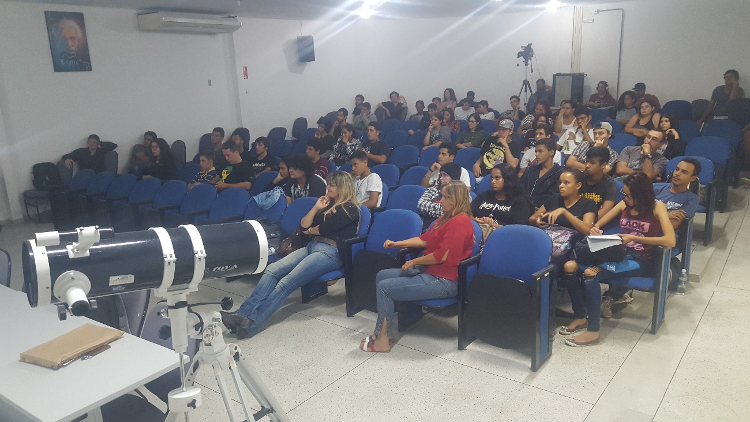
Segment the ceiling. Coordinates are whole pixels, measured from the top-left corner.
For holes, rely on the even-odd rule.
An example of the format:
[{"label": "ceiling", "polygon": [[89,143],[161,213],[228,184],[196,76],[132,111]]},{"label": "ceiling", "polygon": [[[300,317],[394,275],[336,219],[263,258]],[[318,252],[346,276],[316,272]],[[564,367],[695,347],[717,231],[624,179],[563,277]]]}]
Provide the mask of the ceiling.
[{"label": "ceiling", "polygon": [[[141,10],[158,10],[229,14],[251,17],[278,19],[326,19],[335,20],[350,17],[351,13],[362,6],[364,0],[18,0],[35,3],[44,3],[121,8]],[[372,18],[432,18],[465,16],[474,12],[481,14],[497,12],[516,12],[541,9],[548,0],[367,0],[381,4],[374,8],[378,12]],[[607,0],[559,0],[565,5],[591,5],[611,2]]]}]

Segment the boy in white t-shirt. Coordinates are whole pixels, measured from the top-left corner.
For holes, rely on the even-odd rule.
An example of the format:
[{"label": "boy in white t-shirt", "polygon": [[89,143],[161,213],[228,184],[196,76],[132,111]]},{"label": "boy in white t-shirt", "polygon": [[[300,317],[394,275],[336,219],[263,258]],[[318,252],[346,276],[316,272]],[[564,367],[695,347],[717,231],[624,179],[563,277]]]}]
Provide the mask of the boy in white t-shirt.
[{"label": "boy in white t-shirt", "polygon": [[367,154],[362,150],[357,150],[351,154],[349,160],[352,167],[352,173],[355,177],[355,188],[358,201],[362,204],[371,209],[375,207],[380,206],[382,197],[383,187],[382,181],[379,175],[371,172],[368,166],[368,161]]},{"label": "boy in white t-shirt", "polygon": [[593,126],[590,124],[591,116],[589,108],[584,106],[580,106],[574,111],[576,118],[573,128],[566,131],[560,136],[558,143],[558,149],[565,155],[570,155],[578,146],[581,142],[586,141],[593,144],[594,140]]}]

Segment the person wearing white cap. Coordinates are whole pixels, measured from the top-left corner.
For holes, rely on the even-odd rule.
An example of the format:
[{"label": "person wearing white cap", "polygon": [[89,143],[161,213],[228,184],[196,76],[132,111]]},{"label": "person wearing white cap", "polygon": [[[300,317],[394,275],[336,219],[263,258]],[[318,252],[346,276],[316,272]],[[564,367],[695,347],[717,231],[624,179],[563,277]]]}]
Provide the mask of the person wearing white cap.
[{"label": "person wearing white cap", "polygon": [[581,171],[585,171],[586,157],[586,152],[593,147],[605,147],[609,149],[611,157],[605,168],[605,173],[609,173],[614,168],[617,161],[618,154],[608,144],[612,131],[612,125],[606,122],[596,123],[593,130],[594,136],[593,142],[581,142],[572,152],[566,163],[566,167],[576,169]]},{"label": "person wearing white cap", "polygon": [[514,167],[518,167],[519,161],[518,157],[521,155],[521,143],[520,135],[513,133],[514,125],[512,121],[508,119],[504,119],[499,124],[496,132],[483,143],[480,154],[472,169],[474,174],[477,178],[489,174],[493,167],[504,162],[506,162]]}]

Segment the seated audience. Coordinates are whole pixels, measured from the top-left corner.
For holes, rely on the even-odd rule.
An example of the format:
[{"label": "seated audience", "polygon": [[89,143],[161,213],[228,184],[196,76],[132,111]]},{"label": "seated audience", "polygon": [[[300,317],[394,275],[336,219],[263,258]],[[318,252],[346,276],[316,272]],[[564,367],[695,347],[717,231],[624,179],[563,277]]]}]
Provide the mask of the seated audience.
[{"label": "seated audience", "polygon": [[[383,245],[384,249],[395,248],[425,248],[422,255],[406,262],[401,268],[381,270],[376,277],[376,288],[378,317],[373,335],[369,336],[360,343],[360,349],[369,352],[390,352],[390,341],[393,337],[395,305],[394,301],[407,301],[454,297],[458,294],[458,265],[462,259],[470,258],[474,242],[473,229],[470,218],[469,197],[468,191],[457,181],[443,187],[441,206],[443,210],[441,217],[421,236],[401,241],[386,240]],[[422,272],[416,270],[415,266],[427,266]],[[415,275],[401,273],[411,269]]]},{"label": "seated audience", "polygon": [[175,179],[176,174],[176,163],[174,158],[171,153],[168,143],[163,138],[158,138],[151,143],[151,161],[143,171],[143,178],[154,177],[163,181]]},{"label": "seated audience", "polygon": [[455,109],[457,105],[457,100],[455,92],[452,88],[446,88],[444,91],[444,95],[443,99],[438,107],[438,111],[442,112],[447,109]]},{"label": "seated audience", "polygon": [[[438,161],[432,164],[425,175],[420,184],[424,187],[437,187],[440,180],[440,170],[443,165],[454,161],[458,148],[453,144],[449,142],[444,142],[439,147]],[[460,170],[460,180],[471,190],[471,182],[469,174],[467,170],[461,167]]]},{"label": "seated audience", "polygon": [[477,148],[481,147],[487,138],[487,134],[484,131],[481,124],[481,116],[477,113],[472,113],[467,120],[468,126],[467,131],[461,132],[456,140],[456,144],[459,149],[464,148],[473,147]]},{"label": "seated audience", "polygon": [[240,149],[237,143],[230,140],[224,143],[222,147],[222,151],[228,164],[217,177],[215,183],[216,189],[220,192],[229,188],[240,188],[250,191],[254,178],[254,172],[251,163],[242,160]]},{"label": "seated audience", "polygon": [[471,106],[475,108],[478,104],[475,100],[476,94],[475,96],[475,92],[470,90],[471,91],[467,91],[465,98],[470,102]]},{"label": "seated audience", "polygon": [[[427,131],[430,127],[431,121],[432,116],[438,113],[436,104],[432,103],[427,106],[427,112],[420,121],[419,130],[423,131]],[[415,132],[412,130],[408,130],[409,135],[411,135]]]},{"label": "seated audience", "polygon": [[325,117],[320,117],[317,122],[318,130],[313,137],[323,141],[324,149],[320,156],[328,157],[332,151],[334,146],[336,142],[336,139],[328,133],[332,130],[332,123]]},{"label": "seated audience", "polygon": [[[548,139],[554,143],[552,136],[552,126],[542,125],[535,130],[535,137],[531,140],[526,148],[523,152],[520,160],[518,172],[521,178],[529,166],[535,165],[540,163],[537,156],[536,147],[541,140]],[[553,164],[562,165],[562,155],[556,148],[556,143],[555,145],[554,154],[552,154]]]},{"label": "seated audience", "polygon": [[475,112],[472,101],[467,98],[461,100],[457,107],[454,111],[454,116],[456,120],[467,120],[471,114],[474,114]]},{"label": "seated audience", "polygon": [[407,103],[404,97],[400,95],[396,91],[392,91],[389,96],[391,101],[378,103],[377,107],[384,110],[385,114],[385,119],[401,119],[401,115],[406,108]]},{"label": "seated audience", "polygon": [[144,169],[150,162],[150,147],[148,148],[141,144],[136,144],[132,150],[128,172],[130,174],[136,175],[137,177],[141,177]]},{"label": "seated audience", "polygon": [[223,128],[219,127],[215,127],[212,131],[211,136],[211,143],[214,160],[213,162],[217,172],[221,172],[228,163],[226,161],[222,152],[222,147],[224,140],[225,132]]},{"label": "seated audience", "polygon": [[478,104],[476,111],[480,116],[481,120],[495,120],[495,115],[489,108],[487,100],[481,100]]},{"label": "seated audience", "polygon": [[73,168],[73,162],[78,165],[79,170],[86,169],[91,169],[98,173],[104,171],[104,157],[107,153],[116,149],[118,144],[110,142],[102,142],[97,134],[91,134],[87,140],[87,147],[77,149],[70,153],[63,155],[62,159],[65,160],[65,165],[69,168]]},{"label": "seated audience", "polygon": [[368,124],[373,122],[377,122],[377,117],[371,111],[371,106],[369,102],[362,103],[361,113],[353,118],[353,126],[355,130],[365,131]]},{"label": "seated audience", "polygon": [[276,157],[272,156],[268,154],[271,144],[269,140],[265,137],[257,137],[254,143],[254,146],[256,154],[254,157],[250,157],[246,160],[253,166],[254,179],[255,178],[262,173],[269,171],[276,171],[278,166]]},{"label": "seated audience", "polygon": [[558,193],[558,186],[560,175],[563,169],[560,165],[554,162],[555,153],[560,153],[556,150],[554,140],[548,137],[542,139],[537,142],[534,149],[537,163],[528,167],[521,177],[521,185],[525,192],[529,197],[536,208],[540,207],[552,195]]},{"label": "seated audience", "polygon": [[439,145],[443,142],[450,142],[451,140],[450,129],[442,124],[443,118],[443,114],[439,112],[432,114],[431,121],[423,142],[424,145],[422,149],[423,150],[431,146]]},{"label": "seated audience", "polygon": [[624,125],[627,125],[630,120],[637,114],[638,110],[636,107],[636,94],[632,91],[625,91],[620,97],[618,102],[613,110],[614,114],[610,117]]},{"label": "seated audience", "polygon": [[597,92],[591,95],[588,102],[588,106],[592,108],[601,108],[614,106],[616,104],[616,100],[612,97],[608,90],[608,83],[605,81],[600,81],[597,85],[596,90]]},{"label": "seated audience", "polygon": [[238,340],[251,337],[258,333],[271,315],[277,311],[292,292],[328,272],[339,268],[341,264],[339,253],[340,244],[343,240],[356,236],[360,221],[360,210],[355,195],[353,176],[343,172],[333,172],[328,177],[328,186],[308,214],[304,216],[300,222],[300,226],[311,240],[306,245],[268,266],[253,292],[236,312],[222,312],[222,320],[227,329],[236,330]]},{"label": "seated audience", "polygon": [[650,100],[642,100],[639,109],[639,113],[632,117],[625,127],[624,131],[635,136],[638,141],[638,145],[642,144],[648,132],[652,130],[658,130],[661,115],[655,111],[656,109],[653,102]]},{"label": "seated audience", "polygon": [[619,155],[616,167],[616,175],[620,178],[638,172],[643,172],[653,181],[660,177],[663,173],[666,167],[667,159],[656,151],[666,143],[663,138],[664,134],[658,130],[650,130],[647,135],[645,142],[640,146],[631,146],[625,147]]},{"label": "seated audience", "polygon": [[507,119],[503,119],[499,124],[495,133],[486,139],[482,146],[479,157],[473,167],[473,173],[478,178],[485,176],[497,165],[506,162],[515,168],[520,163],[518,157],[520,156],[522,143],[521,136],[513,132],[513,122]]},{"label": "seated audience", "polygon": [[454,113],[454,109],[445,109],[443,112],[443,124],[449,128],[450,132],[461,132],[461,127],[458,121],[455,120]]},{"label": "seated audience", "polygon": [[521,101],[519,96],[515,95],[510,97],[510,103],[511,109],[507,110],[499,115],[499,119],[510,119],[514,121],[521,121],[525,118],[526,114],[521,108]]},{"label": "seated audience", "polygon": [[357,94],[355,97],[355,104],[353,108],[352,115],[356,116],[360,115],[361,111],[361,109],[365,101],[365,97],[361,94]]},{"label": "seated audience", "polygon": [[190,190],[194,187],[200,184],[211,184],[218,175],[213,163],[213,153],[210,151],[204,151],[199,153],[201,170],[193,178],[191,182],[187,185],[187,189]]},{"label": "seated audience", "polygon": [[315,174],[313,165],[309,159],[305,156],[289,156],[286,160],[289,175],[289,179],[283,188],[286,198],[287,205],[289,205],[292,201],[302,197],[319,197],[324,195],[326,191],[326,184],[324,180]]},{"label": "seated audience", "polygon": [[550,123],[545,115],[541,114],[534,117],[532,125],[533,130],[528,130],[523,137],[523,141],[522,148],[524,152],[530,148],[534,149],[532,144],[535,144],[537,129],[546,127]]},{"label": "seated audience", "polygon": [[607,163],[607,167],[603,170],[608,174],[616,165],[618,155],[616,151],[611,148],[608,143],[611,136],[612,128],[610,124],[606,122],[600,122],[595,125],[593,131],[593,142],[583,141],[572,151],[570,156],[566,162],[566,167],[576,169],[580,171],[585,171],[586,157],[586,152],[593,147],[606,147],[610,153],[610,159]]},{"label": "seated audience", "polygon": [[341,129],[347,122],[348,114],[348,110],[345,108],[341,108],[337,110],[337,115],[336,119],[333,123],[329,133],[334,139],[338,139],[341,135]]},{"label": "seated audience", "polygon": [[343,133],[335,145],[330,158],[338,167],[349,161],[349,158],[353,152],[361,148],[362,145],[360,140],[354,137],[354,128],[351,124],[347,124],[342,127],[341,133]]},{"label": "seated audience", "polygon": [[552,118],[552,113],[550,107],[549,102],[545,100],[540,100],[533,108],[533,113],[527,114],[521,122],[521,124],[518,129],[518,133],[525,135],[528,131],[533,129],[532,124],[536,116],[544,114],[548,121]]},{"label": "seated audience", "polygon": [[678,156],[683,156],[685,151],[685,145],[682,141],[679,132],[679,119],[673,115],[661,117],[659,127],[664,137],[665,141],[662,146],[657,152],[661,154],[668,160],[669,160]]},{"label": "seated audience", "polygon": [[273,179],[272,183],[265,187],[262,191],[268,191],[273,189],[277,187],[283,188],[290,179],[289,174],[289,170],[284,159],[279,162],[278,168],[278,172],[277,176]]},{"label": "seated audience", "polygon": [[368,166],[368,161],[366,153],[361,150],[353,152],[349,158],[349,161],[352,167],[352,173],[355,178],[355,186],[356,196],[359,203],[371,209],[381,205],[383,189],[382,181],[379,175],[371,172]]},{"label": "seated audience", "polygon": [[744,90],[739,85],[739,74],[737,70],[731,69],[724,73],[724,85],[718,86],[713,90],[708,106],[703,115],[697,123],[699,126],[708,121],[715,116],[728,116],[730,102],[745,98]]},{"label": "seated audience", "polygon": [[[233,141],[238,145],[240,154],[247,152],[250,145],[250,134],[248,129],[240,127],[234,130],[230,138]],[[223,144],[222,145],[222,149],[224,149]]]},{"label": "seated audience", "polygon": [[646,85],[641,82],[635,84],[633,91],[636,95],[636,107],[638,107],[642,101],[650,101],[654,109],[662,109],[658,98],[654,95],[646,93]]},{"label": "seated audience", "polygon": [[325,179],[330,170],[330,162],[320,156],[321,151],[324,147],[322,139],[312,138],[307,142],[306,155],[307,157],[313,165],[313,172],[322,179]]},{"label": "seated audience", "polygon": [[423,117],[425,117],[426,114],[424,101],[422,100],[418,100],[415,104],[416,113],[411,115],[409,119],[412,120],[417,120],[421,121]]},{"label": "seated audience", "polygon": [[574,112],[576,117],[576,120],[573,128],[566,130],[560,137],[558,141],[558,147],[564,155],[569,155],[583,142],[593,142],[593,126],[590,124],[591,116],[589,108],[584,106],[578,106]]},{"label": "seated audience", "polygon": [[560,104],[560,111],[555,120],[554,126],[554,130],[557,135],[560,136],[570,129],[575,130],[576,126],[576,116],[575,112],[577,105],[575,101],[571,100],[563,100]]},{"label": "seated audience", "polygon": [[[547,108],[549,108],[549,104],[551,104],[554,98],[554,93],[551,87],[547,85],[545,80],[540,78],[536,81],[536,85],[537,91],[535,92],[529,97],[526,111],[530,113],[540,101],[545,101],[547,104]],[[552,117],[549,114],[548,117]]]},{"label": "seated audience", "polygon": [[382,164],[386,163],[391,152],[391,150],[387,143],[379,139],[380,133],[378,122],[374,122],[367,125],[367,142],[362,143],[362,149],[367,153],[368,161],[368,166],[371,168],[378,164]]},{"label": "seated audience", "polygon": [[427,189],[418,200],[417,207],[421,215],[428,219],[434,219],[441,216],[443,212],[441,205],[442,199],[442,188],[453,180],[460,182],[461,168],[458,164],[450,162],[442,166],[439,172],[439,180],[437,186],[427,188]]},{"label": "seated audience", "polygon": [[699,199],[697,195],[689,190],[690,184],[696,181],[701,171],[701,167],[700,162],[693,158],[689,157],[685,157],[678,164],[671,176],[671,186],[660,186],[654,188],[656,200],[665,204],[668,214],[670,222],[676,230],[686,218],[692,218],[695,214],[699,205]]},{"label": "seated audience", "polygon": [[592,147],[585,153],[586,161],[584,173],[585,180],[580,190],[581,196],[592,200],[597,204],[597,219],[603,216],[614,207],[617,197],[617,185],[613,178],[608,175],[605,171],[608,167],[608,163],[611,157],[609,149],[602,147]]},{"label": "seated audience", "polygon": [[528,224],[528,219],[536,209],[524,192],[514,167],[505,162],[494,167],[491,171],[491,189],[480,193],[476,197],[471,203],[471,209],[474,220],[482,227],[484,240],[494,230],[505,225],[518,224]]},{"label": "seated audience", "polygon": [[[573,280],[568,286],[571,302],[579,304],[579,308],[574,313],[581,318],[574,319],[568,326],[560,328],[560,334],[570,335],[586,328],[584,333],[565,341],[567,345],[579,347],[592,345],[600,342],[600,316],[611,316],[611,306],[617,299],[614,295],[628,289],[625,285],[613,292],[613,284],[605,294],[606,299],[602,301],[600,283],[616,277],[626,277],[654,275],[654,246],[675,247],[675,233],[664,204],[656,201],[652,181],[643,173],[636,173],[624,178],[623,200],[598,221],[591,229],[590,235],[602,235],[601,227],[619,218],[622,243],[626,246],[627,252],[625,259],[615,265],[608,264],[606,270],[603,266],[591,265],[583,271],[583,286]],[[575,261],[567,261],[564,266],[565,274],[577,274],[581,265]]]}]

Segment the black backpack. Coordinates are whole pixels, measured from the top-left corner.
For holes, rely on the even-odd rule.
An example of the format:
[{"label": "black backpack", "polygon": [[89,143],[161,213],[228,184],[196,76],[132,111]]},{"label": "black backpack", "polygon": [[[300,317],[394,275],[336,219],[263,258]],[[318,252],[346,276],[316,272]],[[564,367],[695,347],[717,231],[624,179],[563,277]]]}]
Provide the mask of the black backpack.
[{"label": "black backpack", "polygon": [[60,174],[56,165],[51,162],[36,163],[32,168],[33,178],[33,186],[38,190],[48,191],[64,187]]}]

